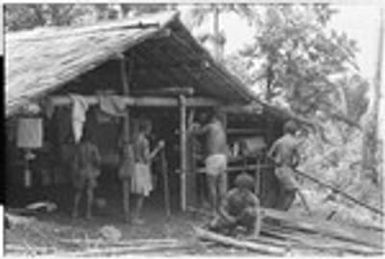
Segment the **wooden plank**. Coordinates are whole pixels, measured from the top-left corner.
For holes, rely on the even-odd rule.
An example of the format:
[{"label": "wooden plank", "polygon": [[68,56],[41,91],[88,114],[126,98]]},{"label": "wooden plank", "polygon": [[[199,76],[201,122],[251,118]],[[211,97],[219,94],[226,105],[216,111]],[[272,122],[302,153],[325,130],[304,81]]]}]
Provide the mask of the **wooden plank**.
[{"label": "wooden plank", "polygon": [[[256,170],[257,168],[257,166],[255,165],[247,165],[243,166],[236,166],[228,167],[226,170],[227,173],[231,172],[235,172],[252,170]],[[260,167],[258,168],[262,169],[266,169],[273,168],[271,165],[263,164],[258,166]],[[196,173],[205,173],[205,168],[201,167],[196,169]],[[180,169],[178,169],[174,172],[179,173],[181,172]]]},{"label": "wooden plank", "polygon": [[327,221],[322,221],[318,219],[314,219],[302,217],[291,215],[289,213],[275,210],[273,209],[269,209],[263,208],[264,216],[282,221],[291,226],[302,229],[332,237],[351,241],[352,242],[368,245],[372,247],[381,248],[383,247],[381,238],[377,235],[370,235],[367,231],[365,236],[358,234],[354,233],[352,229],[345,228],[340,225]]},{"label": "wooden plank", "polygon": [[234,238],[225,236],[202,229],[203,228],[194,227],[195,232],[198,237],[202,239],[207,240],[214,241],[221,244],[240,248],[263,253],[267,254],[278,255],[285,255],[287,251],[285,248],[271,245],[269,245],[247,241],[241,241]]}]

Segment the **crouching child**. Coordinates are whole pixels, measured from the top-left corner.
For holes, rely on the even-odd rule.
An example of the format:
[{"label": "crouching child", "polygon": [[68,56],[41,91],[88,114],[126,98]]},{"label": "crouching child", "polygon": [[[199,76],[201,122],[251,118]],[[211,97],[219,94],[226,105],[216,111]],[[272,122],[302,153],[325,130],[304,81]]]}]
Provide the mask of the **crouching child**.
[{"label": "crouching child", "polygon": [[218,216],[208,225],[209,230],[221,233],[227,235],[234,235],[236,230],[239,228],[243,228],[247,236],[258,236],[260,231],[262,216],[259,204],[259,200],[256,195],[252,192],[254,184],[253,178],[246,173],[242,173],[236,177],[235,182],[236,187],[228,191],[221,203]]}]

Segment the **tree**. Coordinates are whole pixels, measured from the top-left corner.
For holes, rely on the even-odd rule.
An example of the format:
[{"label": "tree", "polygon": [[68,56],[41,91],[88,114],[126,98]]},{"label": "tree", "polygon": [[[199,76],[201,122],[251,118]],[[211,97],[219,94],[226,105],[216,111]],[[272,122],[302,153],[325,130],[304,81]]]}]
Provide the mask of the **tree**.
[{"label": "tree", "polygon": [[198,39],[203,43],[209,39],[213,40],[214,44],[214,56],[217,60],[221,61],[223,57],[224,49],[226,38],[223,31],[220,31],[220,18],[223,13],[233,12],[245,18],[250,24],[258,20],[256,14],[251,6],[247,4],[206,4],[208,5],[201,4],[197,4],[191,9],[186,21],[187,27],[191,30],[195,27],[200,26],[212,16],[212,32],[204,33],[206,34],[199,35]]},{"label": "tree", "polygon": [[249,45],[241,54],[252,62],[256,59],[261,60],[259,67],[260,72],[263,76],[259,78],[259,83],[265,87],[265,99],[271,102],[274,98],[283,96],[294,112],[312,118],[321,112],[332,119],[341,120],[350,125],[358,126],[358,124],[342,113],[337,101],[340,97],[340,92],[334,78],[358,71],[358,67],[355,62],[356,42],[348,38],[346,34],[340,34],[333,30],[329,33],[326,27],[331,16],[336,11],[325,5],[275,5],[265,7],[257,29],[254,43]]}]

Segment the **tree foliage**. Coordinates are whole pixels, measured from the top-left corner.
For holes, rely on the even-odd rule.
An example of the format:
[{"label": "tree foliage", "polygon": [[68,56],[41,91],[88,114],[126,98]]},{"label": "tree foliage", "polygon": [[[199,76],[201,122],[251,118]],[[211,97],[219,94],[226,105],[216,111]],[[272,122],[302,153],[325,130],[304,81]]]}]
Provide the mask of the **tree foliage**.
[{"label": "tree foliage", "polygon": [[275,5],[265,7],[255,37],[255,41],[242,51],[242,56],[249,60],[249,68],[255,66],[255,60],[258,60],[259,72],[262,76],[256,77],[254,82],[264,87],[266,100],[270,101],[278,96],[283,97],[288,103],[293,111],[308,117],[313,117],[321,112],[332,118],[344,121],[352,125],[357,125],[354,121],[341,112],[342,108],[337,100],[341,98],[341,93],[350,95],[349,91],[340,91],[347,88],[334,78],[347,76],[358,71],[355,61],[355,54],[357,50],[356,42],[348,38],[346,34],[327,30],[327,25],[330,18],[335,11],[325,5]]}]

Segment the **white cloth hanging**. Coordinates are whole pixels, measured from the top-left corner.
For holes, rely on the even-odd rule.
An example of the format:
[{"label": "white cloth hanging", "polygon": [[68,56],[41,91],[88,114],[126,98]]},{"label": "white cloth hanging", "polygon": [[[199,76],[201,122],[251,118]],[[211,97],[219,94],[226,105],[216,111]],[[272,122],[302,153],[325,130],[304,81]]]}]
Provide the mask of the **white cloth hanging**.
[{"label": "white cloth hanging", "polygon": [[86,121],[86,114],[89,107],[89,105],[87,101],[83,96],[77,95],[70,95],[70,97],[72,101],[73,106],[72,107],[72,124],[75,143],[78,143],[82,137],[83,129],[84,122]]}]

